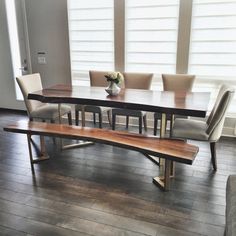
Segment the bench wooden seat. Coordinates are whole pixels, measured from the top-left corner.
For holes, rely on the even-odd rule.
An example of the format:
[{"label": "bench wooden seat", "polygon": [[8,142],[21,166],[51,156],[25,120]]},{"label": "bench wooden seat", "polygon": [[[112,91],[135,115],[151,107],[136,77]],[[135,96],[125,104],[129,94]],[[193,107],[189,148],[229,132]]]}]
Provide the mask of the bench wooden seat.
[{"label": "bench wooden seat", "polygon": [[[31,135],[48,136],[75,139],[90,141],[111,145],[138,151],[143,153],[146,155],[152,155],[166,159],[165,163],[164,180],[157,177],[154,179],[163,189],[168,190],[169,188],[170,174],[171,164],[173,161],[188,164],[192,164],[198,152],[198,147],[187,143],[181,140],[165,139],[159,139],[157,137],[130,133],[126,132],[94,128],[73,126],[61,124],[52,124],[39,122],[19,121],[4,128],[5,131],[26,134],[28,139],[28,143],[31,165],[33,170],[33,163],[47,159],[44,157],[37,159],[33,159],[31,147]],[[42,139],[41,144],[42,156],[45,156],[45,150]]]}]

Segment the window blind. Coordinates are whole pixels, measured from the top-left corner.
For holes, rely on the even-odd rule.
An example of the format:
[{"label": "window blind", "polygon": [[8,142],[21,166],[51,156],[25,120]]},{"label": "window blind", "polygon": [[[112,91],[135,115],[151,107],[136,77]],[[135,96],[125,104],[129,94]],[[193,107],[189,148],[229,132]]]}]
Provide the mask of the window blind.
[{"label": "window blind", "polygon": [[70,49],[71,64],[72,80],[72,84],[89,86],[89,70],[105,70],[111,71],[114,67],[114,25],[113,21],[114,16],[113,9],[114,8],[112,0],[85,0],[87,1],[79,0],[68,0],[68,11],[69,27]]},{"label": "window blind", "polygon": [[177,38],[178,28],[179,0],[126,0],[126,71],[151,72],[156,74],[167,73],[175,73],[176,69]]},{"label": "window blind", "polygon": [[[193,0],[192,19],[192,27],[190,48],[189,57],[189,68],[188,72],[196,75],[199,81],[202,81],[201,90],[206,87],[213,92],[213,99],[214,101],[220,84],[224,82],[230,83],[236,87],[235,79],[236,77],[236,0]],[[236,111],[236,100],[234,100],[229,112],[234,114]]]},{"label": "window blind", "polygon": [[214,79],[219,78],[226,77],[229,79],[235,79],[236,73],[236,1],[218,0],[193,0],[192,26],[191,43],[190,51],[189,72],[198,75],[208,77],[214,76]]}]

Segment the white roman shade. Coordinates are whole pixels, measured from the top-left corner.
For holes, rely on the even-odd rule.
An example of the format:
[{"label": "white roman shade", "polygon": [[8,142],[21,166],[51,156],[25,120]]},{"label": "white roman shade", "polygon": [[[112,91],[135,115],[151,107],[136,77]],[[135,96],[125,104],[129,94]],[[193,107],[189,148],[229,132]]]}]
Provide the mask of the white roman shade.
[{"label": "white roman shade", "polygon": [[236,1],[218,0],[193,0],[192,26],[191,45],[190,51],[189,72],[195,74],[202,76],[209,77],[213,76],[215,78],[226,77],[229,79],[235,79],[236,73]]},{"label": "white roman shade", "polygon": [[100,1],[92,0],[68,0],[68,13],[69,25],[70,47],[71,66],[72,78],[72,84],[89,86],[89,77],[88,70],[114,70],[114,19],[114,9],[113,0],[98,0]]},{"label": "white roman shade", "polygon": [[[193,0],[192,19],[192,29],[190,42],[189,63],[188,72],[197,76],[197,78],[202,84],[198,86],[202,89],[206,88],[215,94],[220,84],[224,82],[228,82],[236,87],[236,19],[236,0]],[[230,113],[236,113],[236,101],[234,100],[230,108]],[[213,94],[213,100],[215,99]]]},{"label": "white roman shade", "polygon": [[176,69],[176,61],[178,29],[179,5],[179,0],[126,0],[126,61],[125,65],[126,71],[151,72],[156,74],[167,73],[175,73]]}]

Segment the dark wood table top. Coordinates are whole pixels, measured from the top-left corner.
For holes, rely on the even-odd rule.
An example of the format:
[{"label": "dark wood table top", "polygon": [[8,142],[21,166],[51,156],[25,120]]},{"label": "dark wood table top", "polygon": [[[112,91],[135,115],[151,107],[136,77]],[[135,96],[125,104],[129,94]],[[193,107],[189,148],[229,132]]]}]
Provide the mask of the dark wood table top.
[{"label": "dark wood table top", "polygon": [[190,93],[182,92],[156,91],[152,90],[126,89],[122,89],[118,96],[111,96],[106,93],[103,87],[85,87],[81,86],[59,85],[55,85],[55,86],[31,93],[28,96],[29,99],[38,100],[45,103],[68,103],[72,104],[95,105],[111,107],[122,108],[155,112],[201,117],[205,117],[207,111],[210,98],[210,93],[206,92],[188,92]]}]

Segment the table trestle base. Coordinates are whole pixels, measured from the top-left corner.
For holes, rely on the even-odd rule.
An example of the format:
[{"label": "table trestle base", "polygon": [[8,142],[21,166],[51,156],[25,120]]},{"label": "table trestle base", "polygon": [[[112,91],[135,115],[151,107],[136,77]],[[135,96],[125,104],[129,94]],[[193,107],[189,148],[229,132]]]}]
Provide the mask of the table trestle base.
[{"label": "table trestle base", "polygon": [[66,145],[62,145],[62,150],[66,150],[75,148],[79,147],[83,147],[91,145],[95,144],[93,143],[95,142],[87,141],[79,141],[79,143],[70,144]]}]

